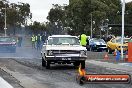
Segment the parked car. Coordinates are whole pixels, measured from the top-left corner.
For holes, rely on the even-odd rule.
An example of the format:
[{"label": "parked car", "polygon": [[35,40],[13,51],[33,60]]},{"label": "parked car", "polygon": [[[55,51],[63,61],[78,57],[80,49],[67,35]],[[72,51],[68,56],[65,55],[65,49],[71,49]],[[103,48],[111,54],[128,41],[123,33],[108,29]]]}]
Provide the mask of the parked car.
[{"label": "parked car", "polygon": [[48,69],[50,68],[50,64],[56,64],[54,63],[63,64],[69,64],[73,63],[75,67],[76,66],[79,66],[81,62],[82,68],[85,68],[85,61],[87,57],[87,52],[86,47],[84,47],[80,45],[78,37],[74,36],[66,35],[52,35],[54,36],[49,36],[46,43],[43,46],[41,51],[42,61],[42,66],[47,68]]},{"label": "parked car", "polygon": [[10,37],[1,36],[0,39],[0,52],[8,52],[15,53],[16,51],[16,42],[14,38]]},{"label": "parked car", "polygon": [[107,51],[107,48],[106,43],[103,39],[95,38],[91,38],[93,39],[89,39],[89,48],[86,49],[88,50],[89,49],[91,51],[105,51],[103,50]]},{"label": "parked car", "polygon": [[[121,37],[115,37],[117,38],[112,38],[111,40],[107,42],[107,45],[108,51],[110,54],[115,51],[116,48],[117,50],[121,51]],[[129,38],[124,38],[123,42],[124,40],[123,49],[124,53],[127,49],[128,51],[128,41],[131,39]]]}]

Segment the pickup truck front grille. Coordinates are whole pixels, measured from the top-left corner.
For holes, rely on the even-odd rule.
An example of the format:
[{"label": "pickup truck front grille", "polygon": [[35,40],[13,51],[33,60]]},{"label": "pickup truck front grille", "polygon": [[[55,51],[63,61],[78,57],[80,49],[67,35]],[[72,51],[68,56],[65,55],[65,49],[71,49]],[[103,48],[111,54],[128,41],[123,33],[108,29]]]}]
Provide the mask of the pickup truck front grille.
[{"label": "pickup truck front grille", "polygon": [[79,54],[80,52],[81,51],[69,50],[53,50],[53,54]]}]

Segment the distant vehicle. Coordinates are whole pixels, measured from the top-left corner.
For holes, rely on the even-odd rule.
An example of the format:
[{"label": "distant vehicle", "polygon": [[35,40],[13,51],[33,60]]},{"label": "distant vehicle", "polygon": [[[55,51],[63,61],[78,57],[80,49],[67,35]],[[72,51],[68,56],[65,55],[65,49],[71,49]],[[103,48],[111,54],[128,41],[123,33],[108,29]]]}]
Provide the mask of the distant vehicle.
[{"label": "distant vehicle", "polygon": [[14,38],[10,37],[5,37],[1,36],[0,39],[0,52],[8,52],[15,53],[16,51],[16,42]]},{"label": "distant vehicle", "polygon": [[[111,40],[107,42],[107,45],[108,51],[110,54],[115,51],[116,48],[117,50],[121,51],[121,37],[115,37],[117,38],[112,38]],[[131,39],[129,38],[124,38],[123,42],[124,40],[123,49],[124,53],[127,49],[128,51],[128,41]]]},{"label": "distant vehicle", "polygon": [[49,36],[47,42],[43,45],[41,53],[42,59],[42,66],[46,67],[48,69],[50,68],[50,64],[56,64],[54,63],[63,64],[69,64],[73,63],[75,67],[76,66],[79,66],[81,62],[82,68],[85,68],[85,61],[87,57],[87,52],[86,47],[82,47],[79,42],[79,40],[77,36],[63,35],[52,35],[54,36]]},{"label": "distant vehicle", "polygon": [[[89,50],[92,51],[105,51],[103,50],[107,51],[107,48],[106,43],[103,39],[93,38],[89,40]],[[88,48],[87,47],[87,49],[88,49]]]},{"label": "distant vehicle", "polygon": [[88,41],[91,37],[89,36],[87,36]]}]

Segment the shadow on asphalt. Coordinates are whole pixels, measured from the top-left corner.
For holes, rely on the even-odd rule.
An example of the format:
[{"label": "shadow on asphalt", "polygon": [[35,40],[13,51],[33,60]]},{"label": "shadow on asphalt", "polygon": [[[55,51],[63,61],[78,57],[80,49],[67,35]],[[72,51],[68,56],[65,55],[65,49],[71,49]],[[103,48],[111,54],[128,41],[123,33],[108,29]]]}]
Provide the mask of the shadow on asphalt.
[{"label": "shadow on asphalt", "polygon": [[76,67],[75,67],[72,65],[58,65],[54,64],[56,65],[52,64],[49,70],[74,70],[78,68]]}]

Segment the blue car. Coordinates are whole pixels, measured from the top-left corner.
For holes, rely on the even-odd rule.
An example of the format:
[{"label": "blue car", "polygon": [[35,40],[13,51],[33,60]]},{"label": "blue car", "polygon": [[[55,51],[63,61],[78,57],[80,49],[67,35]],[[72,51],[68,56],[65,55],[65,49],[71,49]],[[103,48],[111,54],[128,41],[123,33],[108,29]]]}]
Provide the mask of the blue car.
[{"label": "blue car", "polygon": [[15,53],[16,51],[16,42],[14,38],[10,37],[5,37],[1,36],[0,39],[0,52],[4,52]]},{"label": "blue car", "polygon": [[107,51],[107,48],[106,43],[103,39],[93,38],[91,39],[89,39],[89,50],[92,51]]}]

